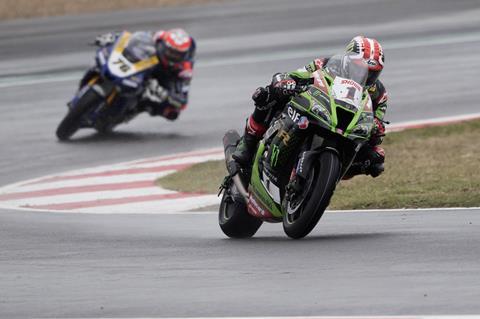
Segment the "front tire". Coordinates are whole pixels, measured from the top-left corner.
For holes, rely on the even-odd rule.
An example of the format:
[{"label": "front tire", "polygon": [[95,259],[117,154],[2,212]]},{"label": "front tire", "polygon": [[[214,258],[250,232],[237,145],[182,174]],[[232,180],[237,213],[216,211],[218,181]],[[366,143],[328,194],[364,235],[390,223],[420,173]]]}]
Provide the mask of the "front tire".
[{"label": "front tire", "polygon": [[[321,153],[316,163],[311,172],[310,183],[306,183],[307,188],[304,195],[305,197],[301,205],[293,212],[286,212],[283,217],[283,225],[285,233],[290,237],[294,239],[299,239],[304,237],[310,233],[319,221],[328,205],[335,189],[340,176],[340,169],[341,165],[337,154],[330,151],[326,151]],[[287,201],[287,205],[291,204]]]},{"label": "front tire", "polygon": [[246,204],[240,198],[235,200],[232,197],[226,189],[223,195],[219,210],[219,224],[224,234],[231,238],[250,238],[255,234],[261,225],[262,221],[250,215],[247,210]]},{"label": "front tire", "polygon": [[91,89],[84,94],[72,109],[70,109],[57,128],[56,133],[57,138],[61,141],[67,140],[79,129],[81,120],[82,118],[87,112],[96,107],[101,103],[102,99],[96,92]]}]

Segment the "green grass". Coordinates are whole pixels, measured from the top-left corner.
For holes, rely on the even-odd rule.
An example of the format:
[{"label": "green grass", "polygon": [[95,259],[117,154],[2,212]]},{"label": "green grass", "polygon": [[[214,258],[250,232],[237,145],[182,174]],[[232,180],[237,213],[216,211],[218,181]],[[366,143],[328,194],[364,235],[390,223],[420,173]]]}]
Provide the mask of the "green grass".
[{"label": "green grass", "polygon": [[[480,206],[480,120],[452,125],[410,130],[394,133],[389,133],[382,145],[386,151],[386,171],[379,177],[374,179],[369,176],[359,176],[339,184],[331,202],[330,209],[394,208],[449,207],[463,207]],[[196,165],[187,170],[160,179],[159,183],[165,188],[185,191],[200,191],[210,193],[216,193],[226,171],[224,161],[213,161]]]}]

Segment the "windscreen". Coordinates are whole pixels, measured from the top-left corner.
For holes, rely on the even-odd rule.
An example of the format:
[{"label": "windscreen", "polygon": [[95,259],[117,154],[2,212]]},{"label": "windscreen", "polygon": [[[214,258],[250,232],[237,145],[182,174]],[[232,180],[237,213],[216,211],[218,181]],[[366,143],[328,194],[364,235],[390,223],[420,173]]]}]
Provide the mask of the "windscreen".
[{"label": "windscreen", "polygon": [[347,54],[348,55],[342,54],[344,55],[335,55],[330,58],[325,66],[326,71],[333,77],[339,76],[343,78],[352,80],[354,81],[363,87],[365,86],[368,75],[368,67],[365,61],[361,58],[357,58]]},{"label": "windscreen", "polygon": [[360,58],[356,58],[350,55],[336,55],[330,58],[325,67],[326,72],[333,78],[332,89],[332,93],[336,103],[353,110],[357,109],[361,106],[362,97],[368,73],[368,67],[364,60]]},{"label": "windscreen", "polygon": [[127,46],[123,52],[123,54],[130,62],[135,63],[149,58],[152,56],[154,56],[156,51],[153,39],[151,34],[147,32],[137,32],[132,35],[129,41]]}]

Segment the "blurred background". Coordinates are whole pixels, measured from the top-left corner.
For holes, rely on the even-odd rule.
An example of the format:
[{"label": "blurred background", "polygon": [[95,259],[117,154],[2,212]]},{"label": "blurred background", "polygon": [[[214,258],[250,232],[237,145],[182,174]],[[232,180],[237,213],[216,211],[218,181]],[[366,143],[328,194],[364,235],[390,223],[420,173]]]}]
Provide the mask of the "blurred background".
[{"label": "blurred background", "polygon": [[[385,49],[386,65],[382,77],[390,97],[386,119],[395,122],[477,112],[477,78],[480,63],[477,54],[480,37],[480,3],[476,0],[361,0],[288,1],[284,0],[200,1],[67,1],[53,0],[11,1],[0,1],[3,20],[0,24],[0,75],[1,141],[3,152],[0,162],[1,182],[5,183],[65,169],[134,158],[220,145],[223,132],[230,128],[240,129],[253,108],[250,97],[255,88],[269,83],[272,73],[297,69],[319,56],[327,56],[344,49],[353,36],[360,34],[379,39]],[[198,50],[188,109],[174,122],[142,115],[126,125],[118,127],[115,135],[101,137],[88,130],[81,131],[70,143],[57,143],[53,132],[66,111],[65,103],[72,97],[82,73],[94,62],[94,48],[88,45],[100,34],[111,31],[168,29],[182,26],[197,40]],[[33,153],[37,160],[30,161]]]},{"label": "blurred background", "polygon": [[[393,123],[479,113],[480,0],[184,0],[145,1],[63,0],[0,0],[0,185],[69,170],[205,148],[220,147],[223,133],[230,128],[242,130],[246,119],[253,109],[251,95],[255,88],[269,83],[273,73],[294,70],[317,58],[340,52],[355,35],[363,35],[378,39],[385,50],[386,64],[381,78],[390,96],[386,119]],[[463,237],[453,240],[449,232],[441,232],[452,224],[464,237],[469,233],[460,227],[471,222],[448,215],[435,238],[426,215],[392,218],[380,215],[376,221],[358,220],[341,234],[326,222],[326,236],[302,243],[302,249],[295,243],[275,242],[268,239],[243,244],[222,241],[214,216],[161,216],[87,216],[2,212],[0,256],[0,314],[7,317],[160,315],[171,316],[358,314],[478,313],[478,254],[463,244],[473,241]],[[105,32],[167,29],[181,26],[197,40],[197,54],[188,108],[173,122],[144,114],[108,135],[98,135],[92,130],[82,130],[68,143],[59,143],[54,134],[84,71],[93,64],[95,49],[90,45],[96,36]],[[388,228],[403,224],[405,218],[412,223],[405,230]],[[418,225],[428,225],[415,237],[412,229]],[[350,218],[340,216],[341,223],[347,223]],[[311,265],[298,261],[315,260]],[[459,261],[471,261],[459,267]],[[462,255],[449,257],[453,251]],[[430,259],[424,262],[426,251]]]}]

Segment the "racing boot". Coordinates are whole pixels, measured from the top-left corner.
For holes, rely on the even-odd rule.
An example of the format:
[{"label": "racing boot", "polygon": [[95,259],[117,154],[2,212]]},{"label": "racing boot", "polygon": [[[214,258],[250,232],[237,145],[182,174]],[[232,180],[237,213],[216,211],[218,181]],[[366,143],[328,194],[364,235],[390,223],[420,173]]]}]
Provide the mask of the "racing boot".
[{"label": "racing boot", "polygon": [[384,170],[385,152],[383,148],[377,145],[373,147],[370,151],[369,155],[370,165],[367,167],[366,172],[367,175],[370,175],[375,178],[382,174]]},{"label": "racing boot", "polygon": [[376,177],[383,173],[384,169],[385,152],[383,148],[377,145],[372,147],[366,144],[360,151],[355,162],[351,166],[345,174],[341,180],[348,180],[352,178],[357,175],[365,174],[366,175],[370,175],[375,178]]},{"label": "racing boot", "polygon": [[232,155],[236,162],[240,164],[243,167],[248,167],[251,162],[253,158],[259,138],[257,136],[249,134],[250,133],[246,132],[245,133],[240,140],[235,151]]},{"label": "racing boot", "polygon": [[257,145],[259,141],[262,137],[265,131],[264,126],[254,121],[251,115],[247,122],[247,123],[243,137],[240,140],[235,151],[232,155],[233,159],[243,167],[248,167],[251,163],[256,150]]}]

